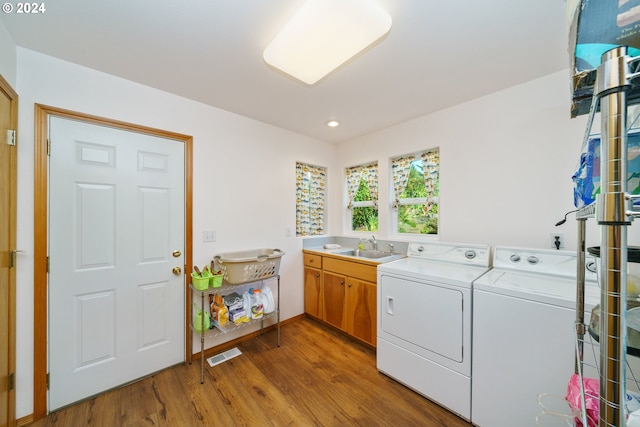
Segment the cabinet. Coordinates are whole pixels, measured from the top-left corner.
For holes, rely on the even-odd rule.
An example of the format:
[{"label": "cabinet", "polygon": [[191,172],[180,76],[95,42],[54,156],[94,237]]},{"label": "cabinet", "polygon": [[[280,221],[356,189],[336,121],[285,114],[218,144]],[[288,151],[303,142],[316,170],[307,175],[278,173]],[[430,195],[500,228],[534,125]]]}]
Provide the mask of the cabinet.
[{"label": "cabinet", "polygon": [[[204,383],[204,365],[205,361],[204,350],[204,346],[205,336],[218,336],[244,327],[250,325],[260,323],[261,334],[264,332],[264,320],[276,316],[277,340],[277,346],[280,347],[280,309],[279,305],[280,297],[280,276],[278,275],[268,279],[236,285],[230,285],[225,283],[219,288],[209,288],[205,290],[199,290],[191,285],[190,288],[194,295],[199,296],[200,304],[199,308],[204,313],[210,313],[209,296],[217,294],[223,295],[227,295],[235,292],[241,295],[251,288],[258,289],[263,289],[269,284],[265,283],[269,280],[275,279],[277,288],[276,292],[277,296],[274,300],[274,309],[270,313],[265,312],[262,318],[258,319],[253,319],[248,322],[236,324],[230,320],[223,326],[216,326],[211,329],[206,329],[204,315],[200,320],[201,322],[198,328],[194,328],[194,320],[191,321],[190,327],[194,341],[197,336],[200,336],[201,368],[201,383]],[[191,319],[196,319],[194,314]],[[192,350],[190,353],[190,364]]]},{"label": "cabinet", "polygon": [[377,310],[377,292],[376,288],[377,270],[376,265],[354,262],[339,258],[305,253],[304,283],[305,291],[305,312],[337,328],[362,341],[372,345],[376,346]]},{"label": "cabinet", "polygon": [[347,315],[346,311],[347,307],[346,287],[347,277],[340,274],[328,272],[323,272],[324,295],[323,299],[324,311],[323,320],[328,323],[344,331],[347,331]]},{"label": "cabinet", "polygon": [[375,283],[348,277],[347,280],[347,306],[346,310],[347,324],[347,331],[351,335],[374,346],[376,345],[377,329],[377,288]]},{"label": "cabinet", "polygon": [[321,267],[322,267],[322,257],[320,256],[308,254],[304,254],[304,307],[305,313],[322,320],[323,312],[322,279],[323,279]]}]

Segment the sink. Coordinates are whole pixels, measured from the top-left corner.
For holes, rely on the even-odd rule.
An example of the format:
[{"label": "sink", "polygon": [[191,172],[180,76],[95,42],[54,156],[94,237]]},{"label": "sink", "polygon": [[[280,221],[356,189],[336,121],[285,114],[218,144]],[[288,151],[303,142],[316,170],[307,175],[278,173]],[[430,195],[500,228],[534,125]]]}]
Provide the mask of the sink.
[{"label": "sink", "polygon": [[393,255],[392,253],[378,250],[342,250],[344,251],[339,251],[333,252],[336,254],[352,256],[372,259],[376,259],[388,257]]},{"label": "sink", "polygon": [[387,257],[393,255],[392,253],[383,251],[375,250],[359,250],[361,251],[356,251],[355,255],[358,256],[362,257],[375,259]]},{"label": "sink", "polygon": [[340,250],[332,251],[333,254],[342,255],[352,256],[356,256],[355,253],[357,251],[350,249],[348,250]]}]

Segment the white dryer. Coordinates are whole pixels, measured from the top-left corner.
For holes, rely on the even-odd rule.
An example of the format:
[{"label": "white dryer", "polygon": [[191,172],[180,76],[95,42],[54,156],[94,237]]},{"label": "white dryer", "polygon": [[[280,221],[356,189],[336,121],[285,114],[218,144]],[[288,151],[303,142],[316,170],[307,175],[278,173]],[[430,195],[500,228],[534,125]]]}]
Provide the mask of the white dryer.
[{"label": "white dryer", "polygon": [[[538,396],[544,392],[564,399],[570,377],[574,371],[576,331],[575,324],[577,256],[575,252],[505,247],[495,247],[493,259],[493,269],[473,283],[473,342],[472,423],[481,427],[510,426],[533,426],[543,408],[538,404]],[[585,295],[585,314],[586,318],[600,298],[594,259],[587,259]],[[560,418],[545,417],[545,426],[557,425],[566,427],[566,421]]]},{"label": "white dryer", "polygon": [[490,265],[490,248],[485,245],[465,245],[445,243],[409,243],[407,258],[379,265],[377,271],[378,306],[377,347],[377,366],[380,371],[469,421],[471,413],[471,358],[472,282],[487,271]]}]

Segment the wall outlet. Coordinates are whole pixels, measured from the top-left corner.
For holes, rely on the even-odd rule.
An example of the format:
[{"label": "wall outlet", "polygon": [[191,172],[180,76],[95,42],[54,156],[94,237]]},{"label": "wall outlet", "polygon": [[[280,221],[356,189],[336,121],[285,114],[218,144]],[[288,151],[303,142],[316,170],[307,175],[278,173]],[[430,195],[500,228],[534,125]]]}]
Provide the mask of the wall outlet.
[{"label": "wall outlet", "polygon": [[565,247],[564,243],[564,237],[563,233],[551,233],[550,237],[551,239],[551,247],[554,249],[558,249],[558,250]]},{"label": "wall outlet", "polygon": [[210,230],[206,231],[203,231],[203,242],[216,242],[216,231],[214,230]]}]

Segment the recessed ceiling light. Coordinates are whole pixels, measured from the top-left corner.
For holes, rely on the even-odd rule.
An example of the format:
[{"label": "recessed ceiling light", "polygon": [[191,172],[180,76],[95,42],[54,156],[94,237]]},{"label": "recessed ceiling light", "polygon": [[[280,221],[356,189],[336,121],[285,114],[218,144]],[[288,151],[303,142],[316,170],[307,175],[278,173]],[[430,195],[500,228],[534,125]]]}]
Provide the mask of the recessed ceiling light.
[{"label": "recessed ceiling light", "polygon": [[340,125],[340,122],[336,120],[330,120],[326,122],[326,126],[334,128]]},{"label": "recessed ceiling light", "polygon": [[311,86],[384,35],[390,30],[392,21],[390,15],[374,0],[307,0],[293,17],[267,47],[263,53],[264,60],[272,66]]}]

